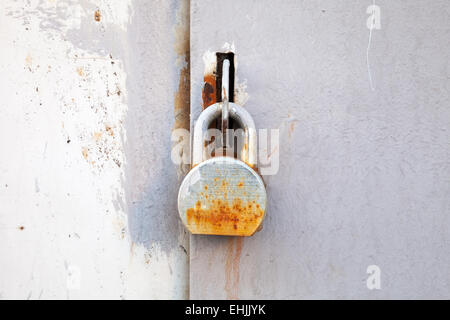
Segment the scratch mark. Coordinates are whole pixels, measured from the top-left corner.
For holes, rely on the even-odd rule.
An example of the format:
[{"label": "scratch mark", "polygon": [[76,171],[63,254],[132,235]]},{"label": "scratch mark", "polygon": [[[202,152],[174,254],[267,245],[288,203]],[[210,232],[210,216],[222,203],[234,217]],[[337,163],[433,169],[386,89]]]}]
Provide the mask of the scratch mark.
[{"label": "scratch mark", "polygon": [[179,245],[180,247],[186,255],[188,255],[187,251],[185,247],[181,245]]},{"label": "scratch mark", "polygon": [[[366,52],[366,56],[368,73],[369,81],[372,92],[373,91],[375,90],[373,83],[370,65],[369,57],[369,53],[371,45],[372,37],[372,33],[375,20],[375,12],[373,8],[372,11],[372,22],[371,26],[369,30],[369,35],[368,44]],[[373,6],[375,6],[375,0],[373,0]]]}]

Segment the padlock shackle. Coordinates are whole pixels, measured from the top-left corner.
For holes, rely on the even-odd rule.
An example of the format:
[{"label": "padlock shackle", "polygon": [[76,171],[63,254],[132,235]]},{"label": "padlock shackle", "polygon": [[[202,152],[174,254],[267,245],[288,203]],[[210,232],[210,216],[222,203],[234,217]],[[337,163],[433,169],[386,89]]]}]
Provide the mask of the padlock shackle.
[{"label": "padlock shackle", "polygon": [[[229,105],[229,117],[237,121],[244,131],[246,143],[242,146],[241,155],[241,160],[250,166],[255,167],[257,163],[257,137],[255,124],[250,114],[242,107],[230,102]],[[200,115],[195,124],[193,133],[192,164],[193,167],[204,161],[204,140],[208,129],[211,122],[222,114],[222,107],[223,103],[219,102],[206,108]]]}]

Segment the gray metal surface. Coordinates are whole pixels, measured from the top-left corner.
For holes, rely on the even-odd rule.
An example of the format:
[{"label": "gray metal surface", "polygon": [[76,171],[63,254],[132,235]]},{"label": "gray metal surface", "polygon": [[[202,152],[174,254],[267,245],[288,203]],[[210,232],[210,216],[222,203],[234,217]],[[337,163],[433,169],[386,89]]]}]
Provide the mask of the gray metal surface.
[{"label": "gray metal surface", "polygon": [[[205,51],[220,51],[226,42],[235,44],[238,64],[237,75],[240,80],[246,79],[250,98],[244,106],[252,115],[258,128],[280,128],[280,169],[276,175],[266,177],[268,200],[264,229],[250,238],[191,236],[190,276],[190,298],[426,298],[450,298],[450,200],[450,118],[449,97],[450,26],[448,1],[376,1],[381,13],[381,29],[370,30],[366,27],[368,1],[193,1],[191,5],[191,119],[196,119],[201,110],[201,91],[204,68],[202,58]],[[366,284],[368,265],[378,265],[381,271],[381,290],[369,290]]]}]

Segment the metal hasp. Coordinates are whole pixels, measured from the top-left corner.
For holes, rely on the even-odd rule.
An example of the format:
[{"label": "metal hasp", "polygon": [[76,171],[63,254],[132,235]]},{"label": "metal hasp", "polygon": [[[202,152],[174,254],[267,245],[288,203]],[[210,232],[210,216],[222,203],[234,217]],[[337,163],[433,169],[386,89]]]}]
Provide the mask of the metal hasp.
[{"label": "metal hasp", "polygon": [[[228,86],[224,86],[223,100],[208,107],[201,113],[194,127],[192,139],[192,169],[186,176],[181,184],[178,196],[178,208],[181,219],[190,232],[194,234],[201,234],[235,236],[250,236],[260,229],[265,215],[267,196],[263,180],[256,171],[257,157],[257,138],[255,124],[250,114],[242,107],[228,101]],[[244,141],[240,146],[238,154],[240,159],[227,155],[211,156],[205,143],[211,123],[218,119],[222,119],[222,143],[227,141],[228,119],[232,119],[239,127],[243,133]]]}]

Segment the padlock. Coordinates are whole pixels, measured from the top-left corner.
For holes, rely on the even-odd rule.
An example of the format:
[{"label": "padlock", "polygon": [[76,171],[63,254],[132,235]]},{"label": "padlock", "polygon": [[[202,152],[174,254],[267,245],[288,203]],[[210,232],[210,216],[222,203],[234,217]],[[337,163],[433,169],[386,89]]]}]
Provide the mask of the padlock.
[{"label": "padlock", "polygon": [[[255,170],[257,162],[257,141],[255,125],[251,116],[244,108],[233,103],[220,102],[206,108],[200,115],[194,127],[192,142],[192,168],[182,182],[178,196],[178,208],[181,219],[189,231],[194,234],[224,235],[231,236],[251,236],[260,228],[265,215],[267,196],[263,180]],[[206,160],[205,135],[212,121],[222,115],[224,107],[228,116],[235,120],[243,130],[245,138],[245,142],[240,153],[240,159],[228,156],[216,156]]]}]

